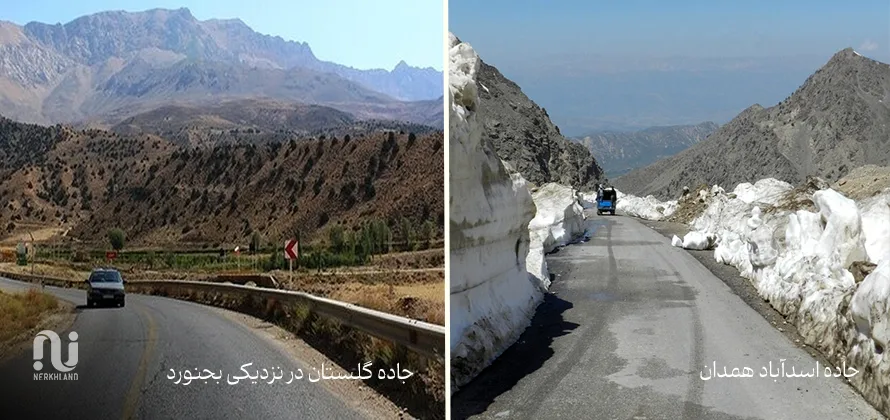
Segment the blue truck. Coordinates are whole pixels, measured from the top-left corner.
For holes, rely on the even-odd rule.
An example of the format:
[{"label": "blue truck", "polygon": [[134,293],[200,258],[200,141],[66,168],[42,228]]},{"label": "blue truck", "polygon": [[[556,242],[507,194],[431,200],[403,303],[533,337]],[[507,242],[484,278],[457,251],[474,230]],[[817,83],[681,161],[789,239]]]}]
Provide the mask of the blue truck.
[{"label": "blue truck", "polygon": [[617,202],[617,193],[615,189],[611,187],[607,187],[598,189],[597,196],[597,214],[600,215],[607,213],[614,215],[615,213]]}]

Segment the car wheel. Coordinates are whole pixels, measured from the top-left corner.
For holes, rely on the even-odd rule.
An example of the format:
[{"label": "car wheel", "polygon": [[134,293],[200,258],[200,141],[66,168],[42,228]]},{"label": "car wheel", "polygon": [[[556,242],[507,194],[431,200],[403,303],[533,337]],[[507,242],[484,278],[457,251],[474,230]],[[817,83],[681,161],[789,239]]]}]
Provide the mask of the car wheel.
[{"label": "car wheel", "polygon": [[121,301],[119,304],[120,307],[124,307],[125,305],[125,301]]}]

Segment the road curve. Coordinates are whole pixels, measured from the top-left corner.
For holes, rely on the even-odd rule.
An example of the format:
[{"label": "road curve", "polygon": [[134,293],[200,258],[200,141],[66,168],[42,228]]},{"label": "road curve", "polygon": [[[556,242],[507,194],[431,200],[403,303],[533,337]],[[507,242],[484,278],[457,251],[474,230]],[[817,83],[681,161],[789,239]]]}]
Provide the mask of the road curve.
[{"label": "road curve", "polygon": [[[546,258],[552,273],[557,275],[543,304],[538,308],[531,327],[493,365],[452,397],[452,418],[538,419],[543,418],[635,419],[766,419],[789,418],[834,419],[877,419],[884,418],[839,378],[759,377],[764,367],[778,374],[783,358],[787,372],[815,369],[816,360],[781,334],[692,256],[680,248],[671,247],[668,240],[631,217],[590,215],[589,226],[594,232],[590,241],[566,247]],[[717,378],[710,372],[716,364],[717,370],[749,367],[756,373],[753,378]]]},{"label": "road curve", "polygon": [[[197,304],[160,297],[130,294],[125,308],[84,308],[85,292],[81,290],[46,287],[46,292],[79,305],[73,325],[67,332],[58,331],[66,344],[69,330],[77,332],[79,360],[74,371],[78,373],[77,381],[34,381],[34,359],[30,351],[4,361],[0,366],[0,418],[130,419],[191,418],[224,419],[362,418],[362,414],[327,389],[322,381],[291,380],[290,372],[309,372],[322,366],[309,366],[235,320],[222,316],[215,309]],[[275,383],[243,381],[235,385],[227,384],[227,375],[242,376],[241,365],[252,363],[251,369],[281,369],[288,377]],[[222,375],[222,383],[194,381],[188,385],[176,384],[168,376],[171,368],[176,371],[209,369]],[[35,286],[0,278],[0,290],[22,290]],[[51,367],[48,344],[43,364]]]}]

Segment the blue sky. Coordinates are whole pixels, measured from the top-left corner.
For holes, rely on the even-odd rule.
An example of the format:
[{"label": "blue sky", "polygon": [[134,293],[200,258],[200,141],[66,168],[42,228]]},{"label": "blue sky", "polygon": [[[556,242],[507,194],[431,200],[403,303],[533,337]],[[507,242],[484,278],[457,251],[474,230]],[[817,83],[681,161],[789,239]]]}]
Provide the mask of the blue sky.
[{"label": "blue sky", "polygon": [[109,10],[140,11],[155,8],[177,9],[185,6],[200,20],[215,18],[239,18],[256,31],[290,40],[308,42],[316,56],[321,59],[363,69],[376,68],[392,69],[401,59],[414,66],[443,69],[443,5],[441,0],[327,0],[317,1],[295,0],[159,0],[151,1],[77,0],[0,0],[0,19],[22,24],[32,21],[39,21],[52,24],[59,22],[64,23],[83,15]]},{"label": "blue sky", "polygon": [[571,136],[606,129],[631,130],[656,125],[688,124],[709,121],[724,123],[755,102],[769,108],[793,93],[806,79],[837,52],[850,46],[865,56],[890,64],[890,0],[859,0],[851,2],[816,0],[747,0],[733,1],[679,0],[664,1],[524,0],[449,0],[449,30],[474,47],[484,61],[497,67],[505,76],[515,81],[532,100],[546,108],[553,121]]},{"label": "blue sky", "polygon": [[450,0],[449,5],[449,29],[459,37],[473,44],[480,53],[495,57],[533,54],[540,47],[551,53],[566,52],[594,52],[600,54],[627,54],[639,56],[683,56],[706,57],[771,56],[819,54],[829,56],[834,52],[849,46],[865,53],[887,57],[890,45],[890,3],[886,0],[858,0],[854,2],[815,0],[804,1],[798,0],[766,1],[762,0],[726,1],[692,0],[667,1],[509,0]]}]

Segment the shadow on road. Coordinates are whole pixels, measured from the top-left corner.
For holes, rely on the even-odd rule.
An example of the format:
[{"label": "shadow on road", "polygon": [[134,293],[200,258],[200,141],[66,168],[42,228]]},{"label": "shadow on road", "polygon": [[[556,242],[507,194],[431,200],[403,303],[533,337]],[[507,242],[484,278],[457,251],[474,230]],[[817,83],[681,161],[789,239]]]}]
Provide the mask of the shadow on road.
[{"label": "shadow on road", "polygon": [[93,306],[92,307],[85,304],[81,304],[76,306],[75,309],[77,312],[85,310],[111,309],[124,309],[122,308],[121,308],[116,305],[112,304]]},{"label": "shadow on road", "polygon": [[563,313],[573,307],[572,303],[548,293],[537,309],[530,326],[525,330],[516,343],[511,346],[490,366],[452,397],[451,402],[452,411],[451,416],[455,419],[462,419],[485,412],[498,396],[511,389],[524,377],[541,368],[547,360],[553,356],[554,352],[551,346],[555,338],[569,334],[579,325],[563,320]]}]

